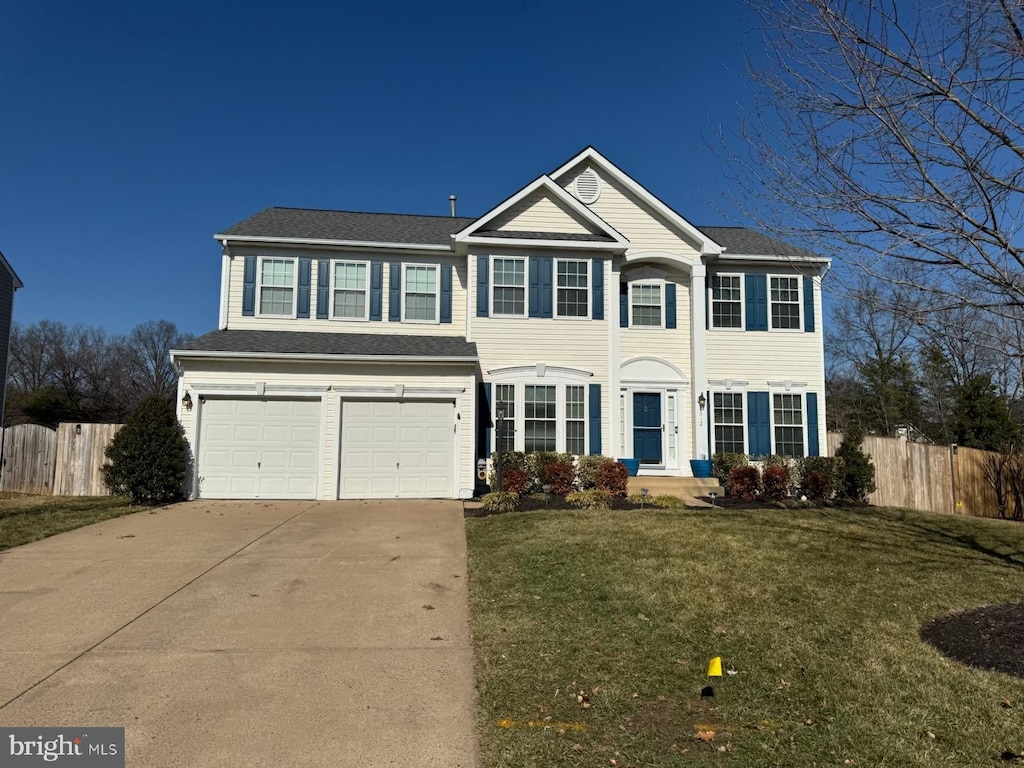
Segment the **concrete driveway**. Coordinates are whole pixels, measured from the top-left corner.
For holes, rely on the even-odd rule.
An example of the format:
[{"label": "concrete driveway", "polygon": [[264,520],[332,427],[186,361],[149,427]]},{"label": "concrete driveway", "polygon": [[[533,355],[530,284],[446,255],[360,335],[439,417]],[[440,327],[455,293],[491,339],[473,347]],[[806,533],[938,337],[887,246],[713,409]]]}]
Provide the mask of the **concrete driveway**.
[{"label": "concrete driveway", "polygon": [[461,503],[453,502],[193,502],[100,523],[0,554],[0,724],[7,726],[126,726],[128,766],[361,766],[477,766],[472,652],[468,624],[466,555]]}]

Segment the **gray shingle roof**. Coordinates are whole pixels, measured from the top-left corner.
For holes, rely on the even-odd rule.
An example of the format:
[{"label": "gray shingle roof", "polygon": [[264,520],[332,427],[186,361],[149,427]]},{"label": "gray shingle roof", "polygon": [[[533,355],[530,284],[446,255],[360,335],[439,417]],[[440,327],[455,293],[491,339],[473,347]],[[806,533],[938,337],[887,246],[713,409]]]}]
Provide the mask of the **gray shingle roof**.
[{"label": "gray shingle roof", "polygon": [[459,336],[388,334],[367,334],[289,331],[251,330],[217,330],[182,344],[178,349],[182,351],[314,355],[361,356],[393,356],[453,358],[477,358],[476,345]]},{"label": "gray shingle roof", "polygon": [[538,239],[573,241],[604,242],[616,242],[610,236],[599,234],[520,231],[508,231],[482,230],[472,233],[476,236],[491,238]]},{"label": "gray shingle roof", "polygon": [[777,256],[789,258],[821,258],[817,254],[770,237],[759,232],[743,227],[699,226],[698,229],[724,248],[727,255],[748,255]]},{"label": "gray shingle roof", "polygon": [[474,218],[338,211],[272,207],[264,210],[224,230],[219,234],[260,237],[444,245],[449,245],[451,235],[460,231],[473,222]]}]

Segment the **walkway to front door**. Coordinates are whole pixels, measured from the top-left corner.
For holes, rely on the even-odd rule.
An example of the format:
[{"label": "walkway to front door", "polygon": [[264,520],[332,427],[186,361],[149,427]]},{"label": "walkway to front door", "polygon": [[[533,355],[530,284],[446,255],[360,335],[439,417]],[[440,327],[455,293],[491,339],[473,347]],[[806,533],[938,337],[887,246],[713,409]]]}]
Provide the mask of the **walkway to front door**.
[{"label": "walkway to front door", "polygon": [[663,430],[660,393],[633,392],[633,457],[640,459],[641,465],[663,465],[662,442]]}]

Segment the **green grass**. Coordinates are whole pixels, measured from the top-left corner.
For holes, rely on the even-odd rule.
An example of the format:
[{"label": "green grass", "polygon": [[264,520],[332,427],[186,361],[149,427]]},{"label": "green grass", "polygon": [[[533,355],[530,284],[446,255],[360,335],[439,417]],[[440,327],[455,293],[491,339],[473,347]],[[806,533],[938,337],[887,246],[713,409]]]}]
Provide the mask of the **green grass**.
[{"label": "green grass", "polygon": [[42,539],[57,534],[104,520],[129,514],[141,510],[138,506],[131,506],[128,498],[112,497],[62,497],[9,495],[0,499],[0,551]]},{"label": "green grass", "polygon": [[[892,509],[750,511],[534,512],[467,520],[482,750],[484,766],[794,766],[957,766],[999,766],[1004,750],[1024,754],[1024,680],[958,665],[918,639],[919,625],[936,616],[980,605],[1024,600],[1024,524],[1003,521],[931,516]],[[706,666],[714,655],[738,673],[709,681]],[[717,695],[702,701],[699,691],[710,682]],[[710,743],[696,738],[697,730],[716,732]],[[581,690],[590,698],[589,709],[576,700]]]}]

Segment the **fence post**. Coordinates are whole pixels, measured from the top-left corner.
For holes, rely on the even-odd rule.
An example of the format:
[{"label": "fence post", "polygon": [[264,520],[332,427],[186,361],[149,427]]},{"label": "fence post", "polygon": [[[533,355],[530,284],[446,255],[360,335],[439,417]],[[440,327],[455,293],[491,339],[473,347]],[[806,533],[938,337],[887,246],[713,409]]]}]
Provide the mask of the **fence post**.
[{"label": "fence post", "polygon": [[952,507],[951,514],[955,515],[958,514],[957,487],[957,475],[959,467],[958,452],[958,445],[954,443],[950,445],[950,472],[952,496]]}]

